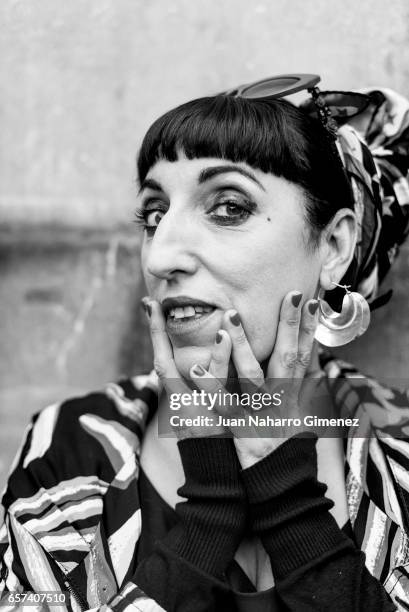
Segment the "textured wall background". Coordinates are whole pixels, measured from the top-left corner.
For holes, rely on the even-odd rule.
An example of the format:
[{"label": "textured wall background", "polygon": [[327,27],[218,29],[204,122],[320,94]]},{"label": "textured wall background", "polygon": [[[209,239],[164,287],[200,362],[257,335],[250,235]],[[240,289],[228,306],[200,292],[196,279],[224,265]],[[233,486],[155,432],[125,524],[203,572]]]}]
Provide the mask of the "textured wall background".
[{"label": "textured wall background", "polygon": [[[216,92],[239,83],[282,72],[310,72],[322,74],[322,88],[351,88],[369,85],[389,86],[409,95],[409,3],[405,0],[284,1],[210,0],[206,2],[151,0],[3,0],[0,5],[0,216],[2,220],[0,274],[1,319],[0,484],[30,414],[39,407],[73,393],[100,386],[106,381],[149,365],[149,348],[138,304],[142,289],[138,263],[138,237],[131,223],[134,204],[135,152],[146,128],[160,113],[187,99]],[[393,304],[375,314],[370,333],[340,353],[352,357],[360,366],[379,376],[406,376],[409,353],[409,324],[407,314],[409,283],[409,251],[406,247],[388,285],[397,287]]]},{"label": "textured wall background", "polygon": [[341,3],[334,0],[274,0],[249,2],[245,0],[172,0],[4,0],[0,3],[1,27],[0,51],[1,123],[2,128],[0,205],[3,219],[30,224],[41,222],[94,227],[128,223],[133,203],[134,156],[138,142],[151,121],[167,109],[187,99],[213,93],[237,84],[281,72],[311,72],[321,74],[323,87],[333,88],[383,84],[409,94],[409,3],[405,0],[345,0]]}]

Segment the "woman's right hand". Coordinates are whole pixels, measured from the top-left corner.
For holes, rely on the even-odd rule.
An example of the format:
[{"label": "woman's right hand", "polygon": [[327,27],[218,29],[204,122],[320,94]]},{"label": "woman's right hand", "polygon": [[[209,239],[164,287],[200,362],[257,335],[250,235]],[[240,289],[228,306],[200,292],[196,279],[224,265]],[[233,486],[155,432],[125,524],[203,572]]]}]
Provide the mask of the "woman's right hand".
[{"label": "woman's right hand", "polygon": [[[154,357],[154,367],[162,387],[166,393],[168,398],[173,394],[188,394],[192,396],[193,389],[185,381],[179,372],[174,359],[173,350],[166,328],[166,322],[160,304],[146,296],[142,302],[148,318]],[[209,370],[213,376],[223,383],[226,379],[231,346],[231,342],[228,333],[222,330],[223,342],[215,345]],[[205,437],[222,436],[231,437],[231,434],[227,428],[215,425],[187,425],[183,426],[173,427],[173,431],[178,439],[197,437]],[[215,416],[204,402],[199,405],[181,406],[177,413],[183,419],[189,419],[200,416],[204,417]]]}]

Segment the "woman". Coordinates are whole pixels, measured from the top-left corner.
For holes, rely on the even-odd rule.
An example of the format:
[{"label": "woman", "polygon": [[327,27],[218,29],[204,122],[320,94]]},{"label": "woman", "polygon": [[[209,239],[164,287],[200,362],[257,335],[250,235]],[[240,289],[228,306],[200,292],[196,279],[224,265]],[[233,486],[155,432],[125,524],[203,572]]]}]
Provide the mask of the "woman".
[{"label": "woman", "polygon": [[[49,407],[34,417],[4,494],[5,522],[0,532],[2,595],[13,605],[13,592],[68,591],[66,606],[73,609],[190,610],[409,610],[407,491],[408,446],[401,438],[408,396],[365,379],[352,367],[319,350],[318,341],[335,347],[361,334],[368,325],[367,299],[374,303],[378,287],[407,231],[408,209],[402,195],[407,167],[409,111],[406,101],[389,92],[371,93],[355,118],[346,117],[381,149],[377,175],[373,157],[350,124],[339,128],[337,145],[324,100],[312,89],[321,123],[308,104],[301,110],[280,99],[246,99],[241,91],[190,102],[164,115],[148,130],[137,161],[140,182],[138,217],[144,227],[142,265],[149,295],[144,301],[151,332],[156,373],[108,386],[105,391]],[[282,415],[300,418],[325,396],[324,414],[356,418],[360,427],[350,433],[345,449],[338,429],[331,437],[311,435],[302,417],[300,426],[269,428],[269,437],[232,419],[250,416],[243,403],[244,391],[253,399],[260,389],[272,398],[278,381],[290,384],[278,391]],[[194,404],[195,390],[216,398],[211,411],[202,398]],[[278,418],[276,408],[270,405],[262,414]],[[177,437],[159,436],[172,424]],[[345,284],[353,289],[340,304]],[[392,115],[388,135],[382,129]],[[177,411],[173,400],[185,401]],[[339,317],[327,303],[342,310]],[[352,101],[344,97],[347,114]]]}]

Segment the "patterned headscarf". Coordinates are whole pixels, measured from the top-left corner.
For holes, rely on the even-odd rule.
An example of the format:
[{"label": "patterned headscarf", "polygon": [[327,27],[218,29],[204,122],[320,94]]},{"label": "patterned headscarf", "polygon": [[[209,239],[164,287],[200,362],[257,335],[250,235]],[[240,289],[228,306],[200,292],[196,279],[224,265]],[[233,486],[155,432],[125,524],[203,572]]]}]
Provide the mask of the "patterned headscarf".
[{"label": "patterned headscarf", "polygon": [[[369,302],[372,310],[384,304],[390,299],[392,292],[379,296],[379,286],[399,252],[399,247],[409,233],[409,100],[389,89],[366,90],[358,92],[320,92],[339,127],[337,145],[352,188],[355,212],[358,220],[358,238],[353,260],[341,283],[351,285],[353,290],[360,292]],[[310,100],[301,105],[308,111],[314,111]]]}]

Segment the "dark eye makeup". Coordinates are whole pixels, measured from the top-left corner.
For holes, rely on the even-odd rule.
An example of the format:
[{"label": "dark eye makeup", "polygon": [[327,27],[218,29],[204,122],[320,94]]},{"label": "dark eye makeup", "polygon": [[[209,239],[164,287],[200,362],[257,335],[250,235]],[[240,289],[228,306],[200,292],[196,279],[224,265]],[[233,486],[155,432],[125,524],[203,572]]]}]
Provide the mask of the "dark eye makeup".
[{"label": "dark eye makeup", "polygon": [[[201,204],[205,212],[205,215],[210,222],[218,226],[231,227],[237,226],[245,223],[250,216],[256,211],[257,205],[243,190],[235,186],[223,186],[203,199]],[[154,198],[148,198],[142,202],[141,207],[135,211],[135,222],[145,230],[148,236],[153,236],[160,221],[170,206],[158,197]]]},{"label": "dark eye makeup", "polygon": [[230,226],[239,225],[247,220],[257,207],[255,203],[243,194],[231,189],[224,190],[220,193],[216,194],[212,205],[207,213],[210,219],[214,222],[220,225]]},{"label": "dark eye makeup", "polygon": [[134,222],[145,230],[148,236],[152,236],[153,235],[160,220],[169,208],[167,204],[158,198],[148,198],[143,201],[140,207],[135,210],[134,215]]}]

